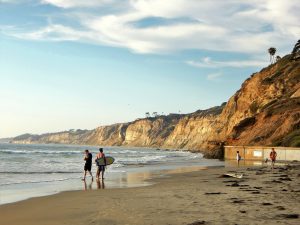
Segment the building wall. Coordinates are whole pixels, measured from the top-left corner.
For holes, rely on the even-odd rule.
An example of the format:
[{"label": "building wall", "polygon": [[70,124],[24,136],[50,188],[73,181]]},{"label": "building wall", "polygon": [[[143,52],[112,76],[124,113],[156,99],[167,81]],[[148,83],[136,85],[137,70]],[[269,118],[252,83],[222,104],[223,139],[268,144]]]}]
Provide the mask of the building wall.
[{"label": "building wall", "polygon": [[237,151],[239,151],[240,156],[241,154],[242,159],[249,160],[263,160],[267,158],[269,159],[269,155],[271,151],[272,148],[274,148],[277,153],[277,160],[281,161],[291,161],[296,160],[300,161],[300,148],[286,147],[272,147],[252,146],[225,146],[225,159],[236,159]]}]

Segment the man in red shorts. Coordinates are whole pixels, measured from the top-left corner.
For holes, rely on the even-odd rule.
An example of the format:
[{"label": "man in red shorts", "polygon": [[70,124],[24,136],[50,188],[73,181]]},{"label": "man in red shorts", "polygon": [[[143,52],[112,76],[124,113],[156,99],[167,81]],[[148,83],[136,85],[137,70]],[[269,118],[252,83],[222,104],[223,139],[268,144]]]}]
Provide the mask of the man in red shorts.
[{"label": "man in red shorts", "polygon": [[[105,165],[98,165],[98,167],[96,175],[96,179],[99,180],[100,176],[100,172],[101,174],[102,181],[104,179]],[[105,154],[103,152],[103,148],[101,148],[100,147],[99,152],[96,157],[96,160],[102,158],[104,158],[104,161],[106,165],[105,157]]]},{"label": "man in red shorts", "polygon": [[270,157],[272,168],[273,170],[274,168],[275,163],[277,155],[277,154],[274,148],[272,148],[272,151],[270,153]]}]

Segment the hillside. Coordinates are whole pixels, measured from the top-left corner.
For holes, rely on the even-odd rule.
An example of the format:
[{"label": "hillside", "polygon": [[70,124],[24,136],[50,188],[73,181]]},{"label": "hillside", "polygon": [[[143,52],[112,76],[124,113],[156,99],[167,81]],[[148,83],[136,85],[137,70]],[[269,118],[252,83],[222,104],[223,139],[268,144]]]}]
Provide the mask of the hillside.
[{"label": "hillside", "polygon": [[104,146],[132,146],[182,149],[205,152],[209,156],[215,157],[219,149],[222,144],[242,145],[267,145],[290,146],[300,146],[300,61],[293,59],[292,55],[287,55],[281,59],[276,63],[269,66],[254,74],[244,82],[239,90],[225,103],[220,106],[205,110],[200,110],[191,114],[181,115],[174,114],[167,116],[161,116],[154,118],[147,118],[141,119],[131,122],[99,127],[93,130],[84,130],[70,131],[40,135],[31,135],[27,134],[13,138],[12,143],[57,143],[84,144]]},{"label": "hillside", "polygon": [[12,141],[14,139],[12,138],[0,138],[0,143],[8,143]]}]

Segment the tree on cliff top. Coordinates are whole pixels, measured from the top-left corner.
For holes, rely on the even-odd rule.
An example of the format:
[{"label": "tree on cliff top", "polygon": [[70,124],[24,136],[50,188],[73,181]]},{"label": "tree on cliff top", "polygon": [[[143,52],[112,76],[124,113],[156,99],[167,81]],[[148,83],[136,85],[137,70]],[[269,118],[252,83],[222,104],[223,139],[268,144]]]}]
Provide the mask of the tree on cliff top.
[{"label": "tree on cliff top", "polygon": [[157,117],[158,115],[158,113],[156,112],[154,112],[152,113],[153,117]]},{"label": "tree on cliff top", "polygon": [[271,46],[268,50],[268,52],[270,55],[270,63],[272,64],[274,61],[274,56],[276,52],[276,48],[272,47]]}]

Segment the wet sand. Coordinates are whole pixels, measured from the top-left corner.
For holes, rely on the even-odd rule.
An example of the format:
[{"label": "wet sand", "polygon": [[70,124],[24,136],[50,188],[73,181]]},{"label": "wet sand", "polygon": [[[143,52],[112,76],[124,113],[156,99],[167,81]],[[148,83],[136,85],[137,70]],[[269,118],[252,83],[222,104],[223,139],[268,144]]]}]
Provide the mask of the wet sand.
[{"label": "wet sand", "polygon": [[[50,196],[34,198],[20,202],[0,206],[0,225],[13,225],[17,224],[28,225],[58,225],[67,224],[115,225],[119,224],[138,225],[168,225],[231,224],[300,224],[300,163],[294,163],[286,166],[279,166],[272,171],[270,167],[216,168],[193,172],[174,174],[169,174],[168,177],[158,178],[149,181],[155,185],[143,187],[112,189],[101,189],[103,184],[99,184],[100,190],[77,191],[65,192]],[[228,172],[241,174],[245,175],[241,179],[220,176]]]}]

